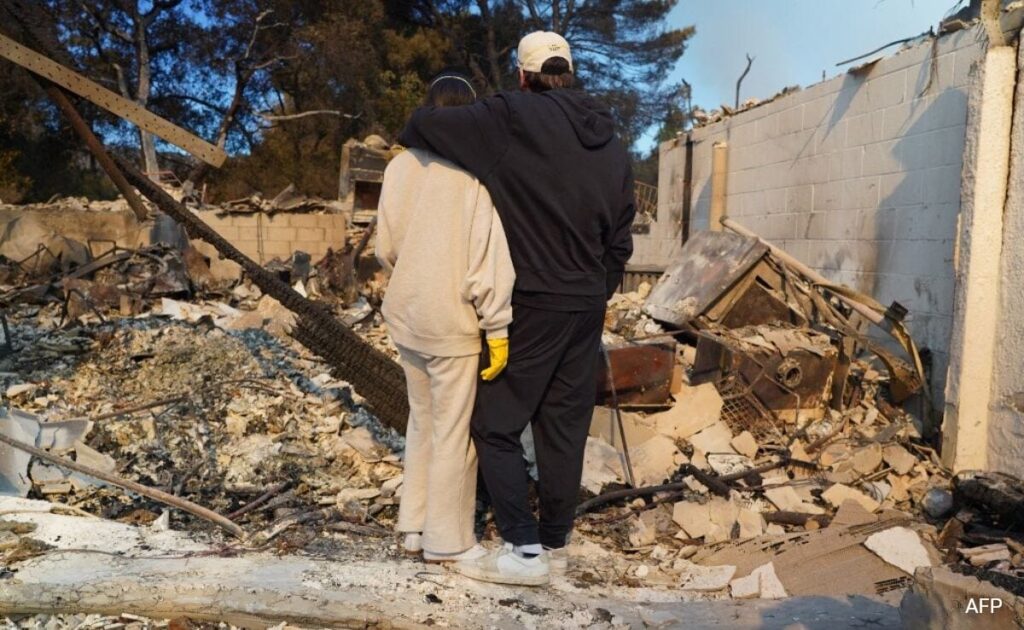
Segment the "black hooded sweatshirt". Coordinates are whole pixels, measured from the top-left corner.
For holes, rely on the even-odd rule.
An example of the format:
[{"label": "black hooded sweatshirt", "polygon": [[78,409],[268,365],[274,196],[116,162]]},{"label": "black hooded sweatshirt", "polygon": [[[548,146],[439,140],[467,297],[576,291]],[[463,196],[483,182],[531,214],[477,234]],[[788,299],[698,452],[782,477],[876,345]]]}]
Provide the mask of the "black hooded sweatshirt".
[{"label": "black hooded sweatshirt", "polygon": [[561,89],[538,93],[504,91],[470,105],[458,107],[424,107],[416,110],[398,140],[402,145],[431,151],[467,170],[486,186],[503,224],[516,274],[513,303],[544,310],[577,311],[602,309],[620,282],[626,261],[632,253],[631,224],[635,213],[632,171],[626,149],[615,136],[610,110],[582,91]]}]

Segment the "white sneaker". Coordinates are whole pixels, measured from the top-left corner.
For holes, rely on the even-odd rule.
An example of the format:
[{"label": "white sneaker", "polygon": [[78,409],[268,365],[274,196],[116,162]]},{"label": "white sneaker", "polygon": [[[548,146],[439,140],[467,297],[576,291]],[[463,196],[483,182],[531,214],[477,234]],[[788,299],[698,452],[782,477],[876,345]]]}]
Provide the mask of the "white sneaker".
[{"label": "white sneaker", "polygon": [[403,544],[403,549],[406,554],[411,555],[417,555],[423,551],[422,544],[422,534],[417,532],[413,532],[411,533],[406,533]]},{"label": "white sneaker", "polygon": [[435,553],[423,549],[423,557],[426,562],[435,563],[470,561],[476,560],[488,554],[487,549],[477,543],[463,552],[449,554]]},{"label": "white sneaker", "polygon": [[558,549],[549,549],[545,548],[545,552],[543,556],[548,563],[550,574],[558,576],[566,575],[568,567],[568,550],[566,546]]},{"label": "white sneaker", "polygon": [[525,558],[514,553],[511,544],[506,543],[500,548],[489,552],[481,558],[459,562],[453,566],[456,572],[471,578],[482,581],[523,586],[539,586],[549,583],[549,567],[542,554],[532,558]]}]

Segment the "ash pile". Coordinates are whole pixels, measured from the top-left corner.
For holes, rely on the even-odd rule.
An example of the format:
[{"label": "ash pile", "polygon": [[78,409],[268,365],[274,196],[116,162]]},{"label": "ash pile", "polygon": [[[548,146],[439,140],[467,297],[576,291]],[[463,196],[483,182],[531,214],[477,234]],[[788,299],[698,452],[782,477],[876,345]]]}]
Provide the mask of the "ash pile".
[{"label": "ash pile", "polygon": [[[0,259],[0,417],[0,435],[43,450],[57,458],[190,501],[237,523],[262,544],[303,547],[314,535],[297,525],[335,521],[333,528],[375,538],[389,533],[401,492],[401,436],[376,420],[350,385],[333,377],[331,367],[291,338],[296,316],[244,276],[230,283],[212,281],[207,260],[194,249],[161,243],[130,248],[109,243],[83,242],[40,231],[37,245],[26,257]],[[213,524],[148,497],[0,443],[0,494],[41,499],[105,518],[147,526],[188,530],[203,536],[219,537]],[[352,253],[365,234],[355,229],[340,249],[315,262],[301,251],[265,266],[299,293],[325,303],[336,318],[371,338],[388,353],[395,350],[380,328],[379,279],[370,270],[349,302],[360,256]],[[8,563],[37,553],[30,538],[0,527]],[[279,534],[294,529],[295,541]]]},{"label": "ash pile", "polygon": [[914,583],[916,602],[926,601],[946,574],[967,575],[982,585],[1009,589],[1012,602],[1021,587],[1020,520],[1007,515],[1020,507],[1020,481],[978,473],[950,474],[937,454],[937,419],[928,389],[927,352],[917,350],[903,323],[906,313],[897,303],[887,308],[847,287],[830,284],[781,251],[752,236],[727,232],[700,232],[690,239],[654,288],[644,282],[635,292],[616,295],[609,304],[605,333],[606,368],[597,386],[603,405],[596,410],[589,442],[584,488],[595,495],[581,504],[582,529],[604,535],[631,554],[634,564],[628,573],[639,581],[659,581],[736,598],[855,594],[898,597]]}]

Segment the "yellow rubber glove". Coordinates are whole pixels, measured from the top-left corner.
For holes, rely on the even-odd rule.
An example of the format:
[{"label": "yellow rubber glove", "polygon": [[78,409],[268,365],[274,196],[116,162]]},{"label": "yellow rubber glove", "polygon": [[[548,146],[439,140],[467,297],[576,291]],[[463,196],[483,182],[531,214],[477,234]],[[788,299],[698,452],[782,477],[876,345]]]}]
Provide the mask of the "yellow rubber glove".
[{"label": "yellow rubber glove", "polygon": [[489,367],[481,371],[480,375],[483,380],[488,381],[494,380],[507,366],[509,354],[509,342],[508,338],[492,338],[487,340],[490,360]]}]

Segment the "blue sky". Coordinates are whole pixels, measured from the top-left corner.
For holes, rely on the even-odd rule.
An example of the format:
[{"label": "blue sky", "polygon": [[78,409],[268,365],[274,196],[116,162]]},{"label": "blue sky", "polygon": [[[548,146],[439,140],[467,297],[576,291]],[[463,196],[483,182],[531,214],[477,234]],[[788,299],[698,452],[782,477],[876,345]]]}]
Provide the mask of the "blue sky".
[{"label": "blue sky", "polygon": [[740,100],[750,97],[767,98],[789,85],[805,86],[821,81],[823,69],[829,78],[846,70],[835,66],[837,62],[860,55],[889,42],[921,33],[938,24],[958,0],[681,0],[668,19],[671,25],[695,25],[697,32],[669,80],[674,81],[684,78],[692,84],[694,104],[710,110],[724,103],[733,105],[736,81],[746,64],[746,52],[757,58],[743,83]]}]

